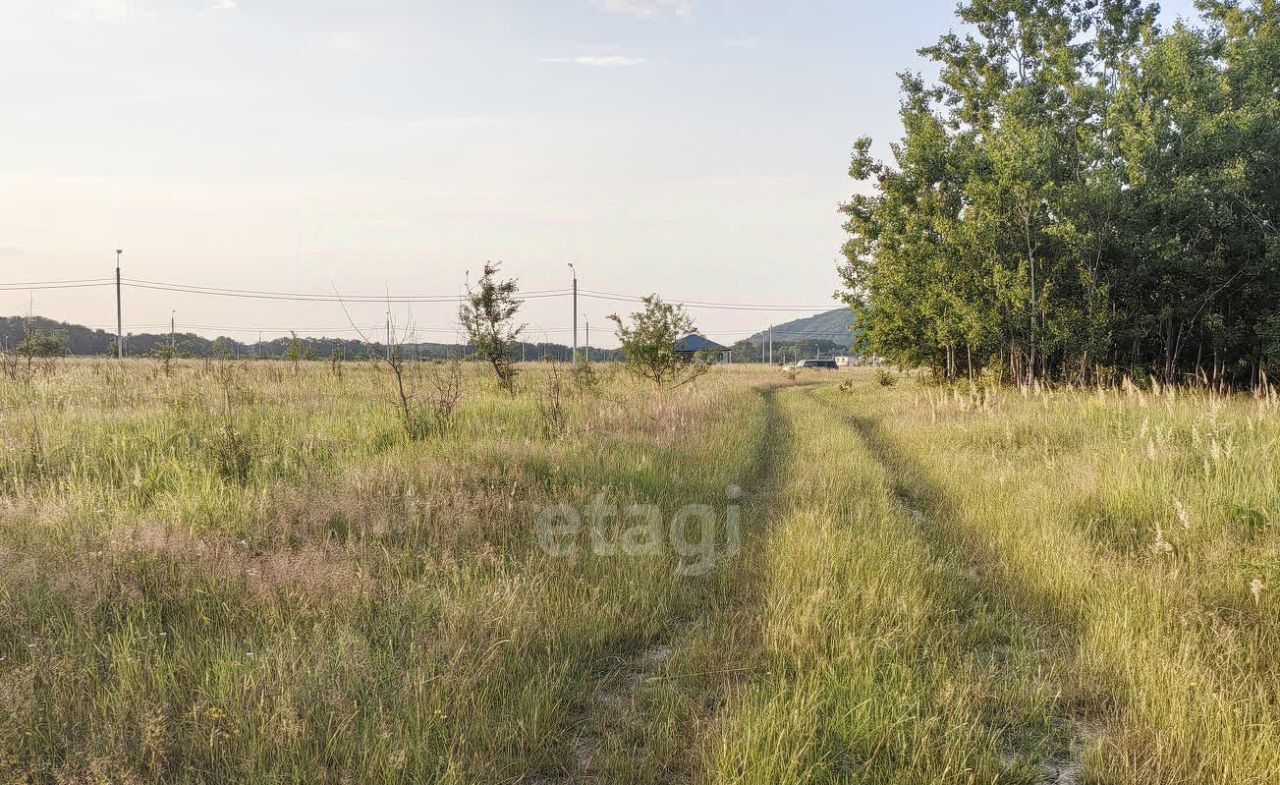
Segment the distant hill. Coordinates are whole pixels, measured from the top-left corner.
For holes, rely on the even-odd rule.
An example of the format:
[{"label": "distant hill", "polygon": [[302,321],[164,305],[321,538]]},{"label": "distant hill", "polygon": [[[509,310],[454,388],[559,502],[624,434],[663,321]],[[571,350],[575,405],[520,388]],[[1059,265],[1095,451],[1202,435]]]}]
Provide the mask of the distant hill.
[{"label": "distant hill", "polygon": [[[851,308],[841,307],[833,310],[779,324],[773,327],[773,338],[775,345],[779,343],[791,343],[809,340],[829,341],[845,347],[851,346],[854,335],[852,328],[855,322]],[[768,339],[768,331],[763,331],[746,339],[757,346]]]},{"label": "distant hill", "polygon": [[[75,356],[102,356],[114,352],[115,337],[113,333],[37,316],[30,317],[0,317],[0,350],[11,349],[22,342],[28,325],[37,332],[61,335],[65,338],[69,353]],[[213,357],[219,346],[231,355],[243,358],[279,358],[284,356],[293,339],[284,337],[262,342],[246,343],[224,337],[212,339],[189,333],[177,333],[175,340],[180,357]],[[304,356],[320,359],[328,358],[334,350],[340,350],[345,357],[353,359],[364,357],[371,348],[357,339],[321,338],[298,338]],[[406,356],[426,359],[468,355],[469,348],[459,345],[435,343],[418,343],[405,345]],[[133,357],[147,356],[157,348],[170,342],[169,333],[145,333],[125,336],[126,355]],[[539,343],[525,343],[520,354],[530,360],[546,357],[557,360],[567,360],[571,354],[571,348],[562,344]],[[621,358],[621,352],[593,347],[590,352],[594,360],[615,360]],[[380,353],[386,349],[376,343],[373,348]]]}]

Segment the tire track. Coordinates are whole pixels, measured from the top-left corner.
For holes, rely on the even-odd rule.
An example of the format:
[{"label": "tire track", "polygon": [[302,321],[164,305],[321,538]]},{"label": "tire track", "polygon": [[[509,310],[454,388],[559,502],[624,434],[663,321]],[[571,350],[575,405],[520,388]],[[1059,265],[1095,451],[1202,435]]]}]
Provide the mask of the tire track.
[{"label": "tire track", "polygon": [[[955,562],[958,556],[966,572],[976,579],[983,597],[999,607],[1019,630],[1036,645],[1036,651],[1051,651],[1062,660],[1069,660],[1074,649],[1073,640],[1079,633],[1073,620],[1064,615],[1058,618],[1046,637],[1046,626],[1037,622],[1032,612],[1012,600],[1023,589],[1008,582],[993,563],[995,554],[979,553],[964,555],[964,543],[946,523],[960,520],[959,511],[937,484],[930,482],[924,468],[916,463],[885,434],[879,420],[873,417],[842,412],[843,420],[857,432],[869,451],[891,480],[893,493],[899,505],[929,543],[940,559]],[[1057,706],[1048,740],[1050,747],[1046,756],[1043,744],[1027,745],[1017,740],[1006,740],[1007,746],[1002,756],[1009,772],[1024,770],[1029,763],[1036,773],[1036,785],[1076,785],[1084,781],[1086,768],[1081,753],[1095,735],[1063,706]],[[988,651],[974,650],[974,654],[994,662],[1010,662],[1008,653],[994,646]],[[1020,639],[1010,628],[1002,637],[1011,641]],[[1008,674],[1009,679],[1029,678],[1014,671]]]},{"label": "tire track", "polygon": [[[779,478],[793,439],[790,425],[778,402],[779,386],[759,387],[763,424],[754,460],[739,484],[744,493],[740,503],[744,506],[741,553],[718,564],[708,576],[685,578],[689,581],[708,581],[711,585],[692,589],[706,592],[713,599],[698,616],[682,619],[673,633],[647,643],[641,650],[615,653],[581,710],[570,744],[572,770],[560,777],[528,780],[541,784],[644,782],[685,783],[694,780],[697,770],[696,750],[702,731],[711,726],[728,690],[750,676],[752,668],[725,661],[723,669],[691,674],[670,673],[670,665],[693,640],[720,626],[755,630],[759,625],[740,626],[754,614],[760,596],[756,552],[760,536],[777,516],[782,497]],[[649,708],[658,700],[698,707],[681,733],[683,744],[676,766],[667,768],[659,775],[648,771],[653,759]],[[619,770],[617,756],[621,755],[631,764]],[[724,651],[724,657],[741,656],[741,651]]]}]

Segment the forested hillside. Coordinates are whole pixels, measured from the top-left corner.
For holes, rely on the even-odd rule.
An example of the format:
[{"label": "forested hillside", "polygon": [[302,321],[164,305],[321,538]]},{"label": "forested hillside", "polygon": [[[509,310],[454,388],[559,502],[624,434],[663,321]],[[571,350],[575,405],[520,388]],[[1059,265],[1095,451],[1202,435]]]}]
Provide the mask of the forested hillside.
[{"label": "forested hillside", "polygon": [[[284,337],[249,343],[225,337],[209,338],[189,333],[144,333],[125,336],[126,356],[145,357],[172,343],[179,357],[211,357],[222,354],[243,358],[273,358],[328,359],[336,355],[351,359],[365,358],[371,351],[385,352],[384,344],[368,345],[362,341],[348,338],[308,337]],[[0,317],[0,352],[21,346],[29,333],[58,337],[66,354],[77,356],[102,356],[115,354],[115,335],[105,331],[39,317]],[[469,356],[472,348],[458,344],[425,343],[405,343],[405,356],[423,359]],[[569,346],[550,343],[517,343],[514,350],[530,361],[545,358],[566,362],[573,352]],[[618,360],[621,354],[615,350],[591,348],[592,359]]]},{"label": "forested hillside", "polygon": [[958,9],[965,28],[922,50],[940,69],[935,83],[910,73],[902,76],[902,136],[889,163],[872,158],[869,139],[858,140],[850,169],[853,178],[874,184],[874,193],[856,196],[843,208],[849,234],[841,270],[850,302],[860,309],[865,349],[909,365],[925,364],[948,378],[989,372],[1009,380],[1110,381],[1129,374],[1236,387],[1260,383],[1280,356],[1280,2],[1201,1],[1199,21],[1161,30],[1153,6],[1132,0],[1090,2],[973,0]]},{"label": "forested hillside", "polygon": [[[772,329],[773,341],[826,340],[844,348],[848,348],[854,337],[853,331],[854,318],[850,308],[844,307],[774,325]],[[770,330],[765,330],[746,339],[757,346],[768,341]]]}]

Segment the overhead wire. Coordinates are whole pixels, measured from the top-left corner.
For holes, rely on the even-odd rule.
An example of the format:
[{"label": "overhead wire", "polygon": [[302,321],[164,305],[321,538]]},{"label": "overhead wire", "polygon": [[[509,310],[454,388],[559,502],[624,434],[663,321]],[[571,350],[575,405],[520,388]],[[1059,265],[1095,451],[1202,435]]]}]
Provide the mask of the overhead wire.
[{"label": "overhead wire", "polygon": [[[467,300],[464,294],[430,295],[388,293],[384,295],[355,294],[351,295],[289,292],[196,285],[146,279],[122,278],[119,284],[129,288],[241,299],[359,304],[455,303]],[[691,309],[769,312],[812,312],[824,309],[823,305],[736,303],[668,298],[672,302]],[[242,333],[361,333],[363,329],[349,325],[344,327],[261,327],[196,324],[183,326],[188,330],[214,330]],[[83,278],[21,282],[0,282],[0,291],[71,289],[109,286],[116,283],[115,278]],[[579,289],[578,294],[584,298],[617,302],[642,303],[645,297],[604,291]],[[774,337],[799,338],[848,337],[848,331],[801,331],[773,329]],[[550,289],[518,293],[519,300],[565,297],[572,295],[571,289]],[[728,337],[738,335],[761,336],[767,331],[753,330],[703,331],[704,335]],[[413,327],[412,333],[458,334],[458,327]],[[130,325],[132,329],[163,329],[170,324]],[[545,333],[569,333],[572,327],[541,330]],[[383,325],[375,325],[366,329],[379,330]]]},{"label": "overhead wire", "polygon": [[[434,303],[460,302],[466,299],[465,294],[403,294],[390,292],[378,295],[360,294],[287,292],[198,285],[146,279],[122,278],[121,285],[134,288],[222,297],[300,301],[364,303]],[[768,311],[812,311],[822,309],[826,305],[736,303],[674,298],[667,298],[672,302],[689,308]],[[0,291],[34,289],[74,288],[112,285],[115,278],[87,278],[43,281],[11,282],[0,282]],[[579,295],[585,298],[637,303],[643,302],[643,296],[579,289]],[[571,296],[571,289],[551,289],[522,292],[517,295],[522,300]]]},{"label": "overhead wire", "polygon": [[26,291],[60,289],[72,289],[102,287],[112,285],[114,281],[101,281],[99,282],[32,282],[20,284],[0,284],[0,291]]},{"label": "overhead wire", "polygon": [[[286,292],[210,287],[137,279],[122,279],[124,285],[134,288],[236,298],[318,302],[375,303],[451,303],[466,300],[466,295],[412,295],[388,293],[384,295],[356,295]],[[535,299],[570,295],[569,289],[526,292],[520,294],[520,299]]]}]

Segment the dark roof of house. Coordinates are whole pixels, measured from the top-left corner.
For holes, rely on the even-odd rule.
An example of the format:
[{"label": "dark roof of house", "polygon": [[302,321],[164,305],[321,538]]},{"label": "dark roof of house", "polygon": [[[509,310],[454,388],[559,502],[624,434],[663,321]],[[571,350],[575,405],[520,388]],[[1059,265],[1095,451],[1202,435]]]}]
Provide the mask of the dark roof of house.
[{"label": "dark roof of house", "polygon": [[676,342],[674,349],[677,353],[704,351],[726,351],[727,348],[704,337],[695,333],[687,336]]}]

